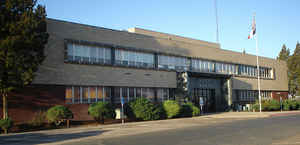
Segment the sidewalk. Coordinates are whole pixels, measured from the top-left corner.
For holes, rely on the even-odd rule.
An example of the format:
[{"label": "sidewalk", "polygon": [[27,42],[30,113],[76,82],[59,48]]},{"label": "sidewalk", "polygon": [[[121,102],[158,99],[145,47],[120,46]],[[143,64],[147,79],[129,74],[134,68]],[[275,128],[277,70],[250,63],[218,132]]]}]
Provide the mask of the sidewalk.
[{"label": "sidewalk", "polygon": [[133,122],[122,124],[101,125],[95,126],[84,126],[65,129],[60,129],[39,131],[22,133],[14,133],[6,135],[0,135],[1,144],[9,145],[21,143],[24,145],[29,144],[45,144],[49,145],[52,144],[54,145],[59,144],[76,142],[87,139],[94,139],[92,138],[100,139],[118,137],[128,135],[132,135],[160,131],[173,129],[177,129],[189,127],[200,126],[206,126],[219,124],[229,122],[233,122],[239,120],[252,119],[266,117],[282,116],[289,115],[300,114],[300,111],[290,111],[288,112],[261,112],[263,113],[255,112],[227,112],[211,114],[207,114],[202,116],[190,118],[183,118],[163,120],[151,121],[137,122]]},{"label": "sidewalk", "polygon": [[293,115],[300,114],[300,111],[285,111],[281,112],[279,111],[276,111],[272,112],[227,112],[217,113],[207,114],[204,116],[202,117],[215,118],[256,118],[271,117],[280,116]]}]

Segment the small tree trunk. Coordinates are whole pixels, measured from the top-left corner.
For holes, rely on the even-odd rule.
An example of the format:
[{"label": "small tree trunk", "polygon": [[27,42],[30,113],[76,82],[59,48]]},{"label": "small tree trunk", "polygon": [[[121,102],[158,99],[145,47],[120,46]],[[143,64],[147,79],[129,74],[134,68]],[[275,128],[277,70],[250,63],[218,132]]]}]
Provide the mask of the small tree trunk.
[{"label": "small tree trunk", "polygon": [[3,119],[8,119],[8,113],[7,100],[7,93],[3,93],[2,95],[3,99]]},{"label": "small tree trunk", "polygon": [[4,134],[8,134],[8,130],[6,128],[4,131]]}]

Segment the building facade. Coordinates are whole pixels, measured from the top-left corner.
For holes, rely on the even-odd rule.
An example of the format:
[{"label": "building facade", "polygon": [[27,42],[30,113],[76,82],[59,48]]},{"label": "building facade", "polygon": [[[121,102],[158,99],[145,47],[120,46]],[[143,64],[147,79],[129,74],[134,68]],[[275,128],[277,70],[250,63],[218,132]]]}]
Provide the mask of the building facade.
[{"label": "building facade", "polygon": [[[25,121],[32,117],[37,110],[44,110],[56,104],[66,105],[73,111],[75,120],[91,120],[87,113],[88,105],[94,102],[107,101],[117,105],[121,103],[119,98],[124,97],[125,103],[140,97],[144,97],[154,102],[159,102],[176,98],[177,78],[179,73],[186,73],[188,98],[197,104],[199,97],[203,97],[205,101],[205,112],[225,111],[230,108],[255,102],[258,97],[256,56],[248,54],[221,49],[219,44],[168,34],[136,28],[132,28],[125,31],[121,31],[86,25],[52,19],[48,19],[48,32],[50,36],[45,51],[46,59],[40,67],[31,86],[13,93],[9,101],[9,114],[14,120]],[[288,89],[287,67],[285,62],[263,57],[259,57],[260,64],[261,92],[263,99],[287,97]]]}]

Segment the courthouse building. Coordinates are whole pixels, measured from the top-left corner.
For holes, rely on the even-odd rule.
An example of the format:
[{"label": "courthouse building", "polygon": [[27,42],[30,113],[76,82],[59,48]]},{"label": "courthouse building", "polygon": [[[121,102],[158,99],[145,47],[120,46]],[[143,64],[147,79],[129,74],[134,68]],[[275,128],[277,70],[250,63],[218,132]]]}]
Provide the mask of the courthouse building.
[{"label": "courthouse building", "polygon": [[[178,73],[183,73],[187,75],[188,92],[190,99],[197,103],[200,97],[204,98],[206,111],[211,112],[225,111],[230,108],[255,102],[258,98],[256,56],[250,54],[221,49],[218,43],[204,41],[137,28],[131,28],[126,31],[121,31],[52,19],[48,19],[48,32],[50,36],[45,51],[46,58],[37,73],[32,85],[16,92],[9,99],[9,116],[18,121],[30,120],[36,111],[46,109],[57,104],[66,105],[73,111],[75,120],[86,120],[93,119],[88,116],[87,109],[89,104],[99,101],[107,101],[119,105],[121,96],[127,102],[143,96],[153,102],[161,102],[165,100],[172,99],[176,96],[177,81]],[[288,91],[287,66],[285,62],[265,57],[259,57],[260,66],[261,88],[262,99],[267,99],[287,97]]]}]

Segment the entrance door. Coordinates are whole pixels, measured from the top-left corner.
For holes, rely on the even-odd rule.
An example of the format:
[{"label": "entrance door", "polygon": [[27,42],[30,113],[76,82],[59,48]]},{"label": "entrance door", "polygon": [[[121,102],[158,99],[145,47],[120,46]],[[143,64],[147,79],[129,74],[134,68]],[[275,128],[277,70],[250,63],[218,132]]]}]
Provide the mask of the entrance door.
[{"label": "entrance door", "polygon": [[211,89],[207,90],[207,92],[208,93],[206,97],[206,101],[207,99],[206,104],[207,108],[207,112],[216,112],[216,108],[215,97],[215,89]]},{"label": "entrance door", "polygon": [[203,97],[204,104],[203,108],[205,113],[210,112],[216,112],[215,94],[215,89],[196,88],[194,88],[194,101],[196,105],[200,107],[199,101],[200,97]]}]

